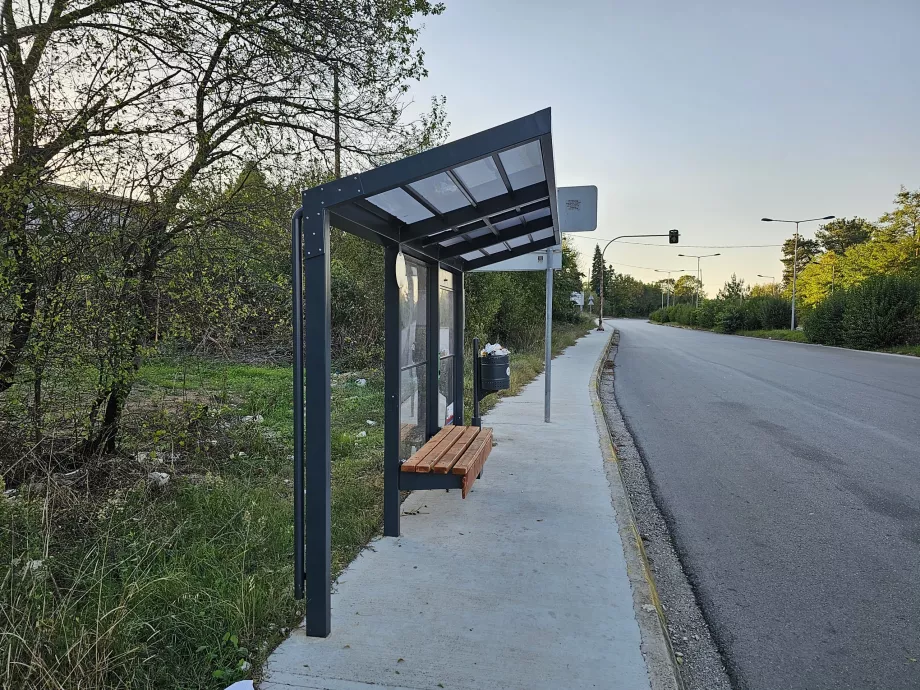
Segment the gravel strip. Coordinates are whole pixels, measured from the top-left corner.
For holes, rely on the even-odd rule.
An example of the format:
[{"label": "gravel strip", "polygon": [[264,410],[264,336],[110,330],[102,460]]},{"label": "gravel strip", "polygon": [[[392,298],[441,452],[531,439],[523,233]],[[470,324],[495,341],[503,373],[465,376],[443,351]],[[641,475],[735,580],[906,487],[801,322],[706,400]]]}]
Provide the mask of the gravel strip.
[{"label": "gravel strip", "polygon": [[678,661],[684,687],[688,690],[731,690],[731,685],[719,652],[712,638],[694,592],[675,551],[667,525],[655,502],[647,477],[644,463],[618,407],[614,390],[615,360],[619,333],[615,333],[607,362],[602,370],[599,394],[619,462],[619,468],[628,493],[638,527],[666,616],[672,646]]}]

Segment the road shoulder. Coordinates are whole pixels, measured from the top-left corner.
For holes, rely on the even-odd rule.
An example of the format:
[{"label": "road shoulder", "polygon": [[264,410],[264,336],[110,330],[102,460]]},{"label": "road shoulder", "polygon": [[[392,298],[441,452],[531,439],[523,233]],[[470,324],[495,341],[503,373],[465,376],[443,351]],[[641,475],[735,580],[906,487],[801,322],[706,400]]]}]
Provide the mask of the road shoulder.
[{"label": "road shoulder", "polygon": [[633,590],[635,612],[642,636],[642,649],[647,661],[653,688],[681,687],[685,690],[730,690],[731,684],[694,592],[675,551],[667,524],[656,504],[642,458],[617,404],[614,388],[615,362],[619,332],[614,332],[606,357],[600,358],[592,385],[592,398],[597,416],[603,454]]}]

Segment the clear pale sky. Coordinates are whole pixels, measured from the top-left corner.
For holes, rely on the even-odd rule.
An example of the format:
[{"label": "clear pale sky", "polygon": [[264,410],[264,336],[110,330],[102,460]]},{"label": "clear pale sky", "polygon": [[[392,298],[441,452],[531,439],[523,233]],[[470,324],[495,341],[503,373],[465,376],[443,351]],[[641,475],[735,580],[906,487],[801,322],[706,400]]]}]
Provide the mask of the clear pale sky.
[{"label": "clear pale sky", "polygon": [[[432,95],[446,95],[452,140],[546,107],[552,107],[557,185],[595,184],[600,190],[599,231],[575,242],[588,261],[599,238],[681,229],[681,247],[612,244],[606,260],[633,266],[695,270],[696,261],[678,258],[676,253],[703,254],[722,252],[722,256],[702,261],[706,290],[712,295],[734,271],[751,284],[759,273],[780,277],[779,248],[723,249],[692,248],[688,245],[781,244],[794,227],[760,222],[762,216],[796,219],[828,215],[865,217],[873,221],[890,207],[899,187],[920,188],[920,0],[681,1],[527,0],[448,0],[445,14],[426,19],[421,41],[430,75],[412,94],[421,106]],[[615,268],[647,281],[663,277],[651,271],[615,264]],[[817,225],[803,226],[803,235],[812,236]]]}]

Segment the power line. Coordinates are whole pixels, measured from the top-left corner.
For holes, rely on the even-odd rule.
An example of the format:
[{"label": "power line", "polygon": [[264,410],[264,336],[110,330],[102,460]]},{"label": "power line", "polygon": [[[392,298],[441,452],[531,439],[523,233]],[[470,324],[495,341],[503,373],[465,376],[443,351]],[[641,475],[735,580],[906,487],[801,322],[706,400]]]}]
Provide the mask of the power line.
[{"label": "power line", "polygon": [[[691,245],[681,244],[680,247],[695,248],[718,248],[723,249],[746,248],[770,248],[781,247],[784,245],[778,244],[748,245]],[[670,246],[649,243],[625,242],[624,244],[629,244],[649,246]]]},{"label": "power line", "polygon": [[[624,241],[617,243],[622,244],[661,247],[680,248],[715,248],[724,249],[747,248],[769,248],[782,247],[782,244],[739,245],[687,245],[682,243],[675,247],[669,244],[656,243],[634,242]],[[567,238],[593,241],[598,242],[609,241],[610,238],[595,237],[566,234]]]},{"label": "power line", "polygon": [[[633,265],[616,262],[607,261],[606,263],[611,265],[627,267],[637,269],[650,270],[652,271],[665,270],[667,269],[658,269],[650,267],[646,267]],[[670,271],[676,273],[679,271]]]}]

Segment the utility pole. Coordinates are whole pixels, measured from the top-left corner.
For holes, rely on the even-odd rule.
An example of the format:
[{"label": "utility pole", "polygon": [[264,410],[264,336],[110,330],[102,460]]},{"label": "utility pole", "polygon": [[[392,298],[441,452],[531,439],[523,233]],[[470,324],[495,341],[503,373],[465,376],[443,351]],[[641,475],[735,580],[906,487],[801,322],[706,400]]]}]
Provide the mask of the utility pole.
[{"label": "utility pole", "polygon": [[834,219],[835,215],[829,215],[821,218],[817,218],[797,220],[787,220],[767,218],[761,218],[762,222],[771,222],[794,223],[796,227],[794,239],[793,272],[792,296],[791,307],[791,330],[795,330],[796,326],[796,294],[797,272],[797,249],[799,238],[799,224],[805,222],[811,222]]}]

